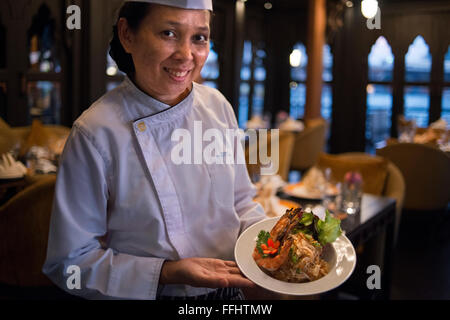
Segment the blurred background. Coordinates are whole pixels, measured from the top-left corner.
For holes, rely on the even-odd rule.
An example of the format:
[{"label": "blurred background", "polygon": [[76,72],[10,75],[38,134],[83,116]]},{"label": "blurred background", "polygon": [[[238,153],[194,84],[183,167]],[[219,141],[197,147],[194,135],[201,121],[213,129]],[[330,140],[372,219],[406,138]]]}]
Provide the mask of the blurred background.
[{"label": "blurred background", "polygon": [[[219,89],[233,105],[242,128],[252,116],[258,115],[275,125],[279,112],[284,112],[295,119],[322,117],[330,124],[327,144],[329,152],[364,151],[374,152],[377,143],[397,134],[397,119],[400,114],[415,121],[419,127],[425,127],[442,117],[450,122],[450,10],[448,1],[417,1],[385,0],[377,2],[381,13],[380,29],[369,29],[361,10],[361,1],[321,0],[250,0],[246,1],[214,0],[214,16],[212,28],[211,54],[202,74],[205,84]],[[11,126],[30,125],[33,118],[38,118],[47,124],[60,124],[68,126],[96,99],[119,84],[123,77],[108,54],[109,42],[121,0],[5,0],[0,2],[0,116]],[[77,4],[81,10],[81,30],[69,30],[66,26],[67,6]]]}]

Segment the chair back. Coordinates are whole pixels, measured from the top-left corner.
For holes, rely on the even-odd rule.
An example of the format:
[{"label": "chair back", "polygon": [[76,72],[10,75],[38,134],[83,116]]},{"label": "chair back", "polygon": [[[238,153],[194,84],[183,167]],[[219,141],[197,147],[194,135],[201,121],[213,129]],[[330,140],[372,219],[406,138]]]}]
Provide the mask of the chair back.
[{"label": "chair back", "polygon": [[[396,199],[396,219],[394,235],[394,243],[397,243],[399,229],[405,194],[405,181],[403,176],[401,172],[397,166],[393,163],[387,159],[387,173],[383,189],[381,195],[392,198]],[[357,161],[358,160],[365,161],[373,159],[374,160],[382,160],[381,157],[368,154],[360,152],[350,152],[341,154],[341,158],[350,158]]]},{"label": "chair back", "polygon": [[327,123],[325,120],[321,119],[320,121],[306,122],[306,126],[303,131],[296,133],[290,166],[291,170],[305,171],[312,167],[318,160],[320,153],[324,151],[326,137]]},{"label": "chair back", "polygon": [[450,157],[437,148],[426,145],[414,143],[396,143],[377,150],[377,154],[391,161],[399,168],[405,180],[406,187],[404,205],[404,209],[421,210],[437,210],[446,208],[450,199]]},{"label": "chair back", "polygon": [[[283,180],[287,181],[289,173],[291,158],[295,137],[294,133],[289,131],[280,130],[276,133],[278,136],[278,157],[271,154],[272,142],[272,136],[271,131],[268,131],[267,136],[267,143],[259,144],[260,135],[257,135],[257,142],[250,145],[246,145],[245,154],[247,163],[247,167],[249,174],[253,181],[256,179],[254,177],[258,175],[261,169],[261,160],[260,155],[266,155],[271,158],[274,166],[278,168],[276,174],[280,175]],[[248,163],[252,159],[256,159],[258,163]]]},{"label": "chair back", "polygon": [[45,261],[46,255],[50,220],[55,186],[56,176],[50,175],[40,179],[17,194],[0,208],[0,233],[2,237],[0,244],[0,282],[11,285],[20,286],[52,286],[51,282],[41,271],[43,265]]},{"label": "chair back", "polygon": [[295,141],[295,133],[288,131],[280,131],[279,142],[279,163],[278,174],[284,179],[282,180],[288,181],[289,173],[292,159],[292,155]]}]

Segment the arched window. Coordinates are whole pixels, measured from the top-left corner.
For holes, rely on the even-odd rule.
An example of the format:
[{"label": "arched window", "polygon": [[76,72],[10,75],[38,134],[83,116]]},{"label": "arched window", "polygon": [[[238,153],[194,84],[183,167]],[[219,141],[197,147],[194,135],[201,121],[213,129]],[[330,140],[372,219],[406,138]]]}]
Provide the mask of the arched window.
[{"label": "arched window", "polygon": [[444,86],[442,96],[442,102],[441,117],[445,119],[447,123],[450,123],[450,45],[444,59]]},{"label": "arched window", "polygon": [[321,113],[323,118],[329,122],[331,122],[332,102],[332,86],[333,76],[332,72],[333,64],[333,56],[330,49],[329,45],[325,43],[323,50],[323,74],[322,78],[324,83],[322,87],[321,104]]},{"label": "arched window", "polygon": [[258,115],[263,117],[265,92],[266,69],[264,63],[266,56],[264,45],[262,42],[254,43],[247,39],[244,43],[242,65],[240,75],[240,89],[238,118],[239,126],[244,127],[249,118],[254,115]]},{"label": "arched window", "polygon": [[372,47],[368,57],[368,83],[366,89],[367,93],[366,106],[366,152],[373,153],[377,144],[383,141],[390,136],[391,121],[392,113],[392,91],[393,69],[394,57],[390,46],[387,40],[381,35],[376,41]]},{"label": "arched window", "polygon": [[404,99],[404,116],[409,119],[414,119],[419,127],[427,127],[429,120],[429,109],[430,103],[429,86],[432,58],[429,52],[429,48],[423,37],[418,35],[409,47],[407,54],[405,56],[405,76]]},{"label": "arched window", "polygon": [[40,6],[36,15],[32,19],[32,23],[28,33],[29,62],[31,70],[45,73],[52,72],[58,73],[61,72],[61,68],[59,58],[59,51],[55,39],[56,23],[48,6],[45,3]]},{"label": "arched window", "polygon": [[[306,98],[306,89],[307,71],[308,57],[306,51],[306,47],[301,43],[296,43],[290,56],[291,75],[290,88],[290,117],[297,119],[304,117]],[[323,48],[323,75],[322,73],[323,82],[321,100],[321,113],[324,119],[331,122],[332,102],[332,86],[333,76],[332,72],[333,64],[333,57],[329,45],[325,44]]]},{"label": "arched window", "polygon": [[450,47],[449,45],[448,50],[444,58],[444,82],[450,82]]},{"label": "arched window", "polygon": [[304,111],[306,99],[306,90],[307,68],[308,59],[306,51],[306,47],[301,43],[297,43],[294,47],[290,55],[291,76],[290,87],[290,116],[295,119],[302,118],[304,115]]},{"label": "arched window", "polygon": [[214,88],[218,89],[218,84],[217,82],[220,75],[220,70],[219,66],[218,55],[216,51],[214,49],[214,44],[212,40],[210,43],[210,52],[206,62],[201,72],[201,74],[202,80],[204,85]]}]

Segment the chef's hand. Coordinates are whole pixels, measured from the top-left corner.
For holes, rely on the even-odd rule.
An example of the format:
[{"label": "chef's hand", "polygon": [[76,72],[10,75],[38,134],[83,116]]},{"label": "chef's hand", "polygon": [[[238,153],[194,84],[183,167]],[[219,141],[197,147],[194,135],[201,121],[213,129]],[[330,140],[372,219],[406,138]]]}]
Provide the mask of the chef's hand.
[{"label": "chef's hand", "polygon": [[165,261],[162,267],[160,277],[160,284],[184,284],[196,287],[221,288],[222,287],[236,287],[240,288],[247,287],[255,287],[256,285],[251,281],[244,277],[241,273],[235,262],[209,258],[188,258],[176,261]]}]

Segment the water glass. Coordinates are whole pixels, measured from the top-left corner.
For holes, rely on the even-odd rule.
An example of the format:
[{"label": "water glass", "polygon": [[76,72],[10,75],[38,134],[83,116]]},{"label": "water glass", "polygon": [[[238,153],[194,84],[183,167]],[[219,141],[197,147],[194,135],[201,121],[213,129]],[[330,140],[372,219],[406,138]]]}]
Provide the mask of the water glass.
[{"label": "water glass", "polygon": [[341,211],[351,215],[356,213],[360,208],[363,191],[362,190],[362,179],[360,174],[356,172],[348,172],[345,177],[341,192]]}]

